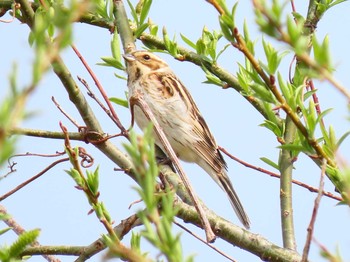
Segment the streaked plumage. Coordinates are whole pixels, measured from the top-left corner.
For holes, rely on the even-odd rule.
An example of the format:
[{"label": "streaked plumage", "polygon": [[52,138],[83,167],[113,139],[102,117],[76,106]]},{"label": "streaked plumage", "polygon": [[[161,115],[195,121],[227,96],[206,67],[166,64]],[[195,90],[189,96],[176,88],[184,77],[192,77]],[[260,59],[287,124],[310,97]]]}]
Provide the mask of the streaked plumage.
[{"label": "streaked plumage", "polygon": [[[145,100],[153,113],[179,159],[188,162],[192,162],[197,164],[204,169],[227,194],[232,205],[240,220],[247,229],[250,225],[249,219],[234,189],[226,172],[226,164],[218,148],[215,140],[193,99],[185,87],[164,61],[152,53],[145,51],[134,51],[124,57],[127,63],[129,100],[137,90],[142,93]],[[149,122],[140,109],[136,106],[134,110],[134,117],[136,122],[141,129],[145,128]],[[163,147],[159,140],[155,137],[156,144],[162,149]]]}]

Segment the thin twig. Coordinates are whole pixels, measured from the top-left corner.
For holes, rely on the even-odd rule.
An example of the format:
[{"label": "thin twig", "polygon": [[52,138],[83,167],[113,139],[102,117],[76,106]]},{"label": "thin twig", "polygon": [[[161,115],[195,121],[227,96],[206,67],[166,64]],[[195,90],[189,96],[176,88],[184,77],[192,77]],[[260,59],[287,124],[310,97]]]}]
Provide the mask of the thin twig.
[{"label": "thin twig", "polygon": [[[295,5],[294,0],[289,1],[291,2],[291,7],[293,12],[297,12],[296,9]],[[296,21],[295,20],[295,22],[296,22]]]},{"label": "thin twig", "polygon": [[[96,102],[102,109],[110,118],[117,126],[121,123],[120,122],[115,116],[111,110],[107,108],[106,107],[97,97],[88,84],[85,80],[78,76],[78,80],[83,84],[88,91],[88,95],[93,99],[96,101]],[[125,137],[126,136],[126,132],[122,133]]]},{"label": "thin twig", "polygon": [[11,156],[8,161],[11,161],[12,158],[19,157],[33,156],[44,157],[48,157],[48,158],[52,157],[56,157],[61,156],[67,153],[63,152],[58,152],[57,150],[57,152],[53,154],[49,154],[33,153],[29,152],[20,154],[16,154]]},{"label": "thin twig", "polygon": [[69,160],[69,158],[62,158],[64,159],[60,159],[52,163],[47,167],[36,175],[27,180],[16,187],[0,197],[0,202],[2,201],[16,192],[27,185],[35,180],[44,174],[52,168],[58,164]]},{"label": "thin twig", "polygon": [[207,242],[199,236],[184,226],[179,223],[175,221],[173,223],[191,235],[206,245],[214,250],[218,253],[223,256],[229,260],[233,262],[237,262],[235,260],[213,245]]},{"label": "thin twig", "polygon": [[66,116],[66,118],[70,120],[71,123],[79,129],[81,129],[81,126],[67,113],[65,111],[61,106],[56,100],[53,95],[52,98],[51,98],[53,102],[61,113],[65,116]]},{"label": "thin twig", "polygon": [[320,202],[322,197],[322,193],[324,186],[324,178],[326,170],[326,161],[324,158],[322,162],[322,167],[320,179],[319,188],[319,192],[314,202],[314,206],[311,218],[309,225],[307,229],[308,233],[307,232],[306,242],[304,246],[302,257],[302,262],[306,262],[307,261],[311,243],[313,236],[314,227]]},{"label": "thin twig", "polygon": [[[219,150],[235,161],[247,167],[268,175],[272,177],[280,179],[280,175],[271,171],[267,170],[263,168],[252,165],[236,157],[231,154],[225,149],[223,147],[219,146]],[[304,188],[310,191],[310,192],[319,193],[319,189],[317,188],[304,183],[294,179],[293,178],[292,183]],[[323,191],[322,194],[327,197],[331,198],[338,201],[342,201],[344,200],[340,197],[335,195],[330,192],[326,191]]]},{"label": "thin twig", "polygon": [[144,100],[141,93],[136,92],[130,100],[130,107],[132,114],[132,120],[133,118],[133,106],[135,105],[139,106],[142,111],[145,115],[153,124],[154,130],[165,149],[167,155],[173,163],[187,190],[190,195],[194,205],[198,213],[204,228],[206,234],[207,240],[210,243],[214,242],[216,237],[211,228],[210,224],[202,206],[197,196],[180,164],[176,155],[169,142],[153,114],[148,105]]},{"label": "thin twig", "polygon": [[95,84],[99,90],[106,103],[107,104],[110,111],[113,116],[114,120],[113,120],[121,131],[123,133],[125,133],[127,131],[121,123],[107,95],[107,94],[96,76],[93,71],[90,67],[87,62],[84,58],[80,53],[78,49],[73,45],[71,45],[72,48],[78,57],[81,61],[88,72],[92,78],[94,80]]},{"label": "thin twig", "polygon": [[4,178],[5,178],[12,173],[16,172],[17,170],[13,168],[18,164],[12,160],[13,158],[18,157],[34,156],[45,157],[56,157],[61,156],[65,154],[65,152],[58,152],[58,151],[54,154],[46,154],[32,153],[28,152],[23,154],[16,154],[9,157],[7,161],[9,165],[8,167],[10,170],[8,173],[2,176],[0,176],[0,180]]}]

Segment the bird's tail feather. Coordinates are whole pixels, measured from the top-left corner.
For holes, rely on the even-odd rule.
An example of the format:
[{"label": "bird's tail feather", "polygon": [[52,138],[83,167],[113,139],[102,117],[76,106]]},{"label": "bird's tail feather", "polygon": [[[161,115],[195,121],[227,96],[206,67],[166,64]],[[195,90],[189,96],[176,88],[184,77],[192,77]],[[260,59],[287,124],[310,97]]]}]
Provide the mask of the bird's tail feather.
[{"label": "bird's tail feather", "polygon": [[237,194],[234,189],[231,182],[228,177],[226,173],[222,173],[218,175],[218,178],[221,186],[227,194],[231,204],[233,208],[239,219],[246,228],[249,229],[250,227],[250,221],[244,209],[242,204],[239,199]]}]

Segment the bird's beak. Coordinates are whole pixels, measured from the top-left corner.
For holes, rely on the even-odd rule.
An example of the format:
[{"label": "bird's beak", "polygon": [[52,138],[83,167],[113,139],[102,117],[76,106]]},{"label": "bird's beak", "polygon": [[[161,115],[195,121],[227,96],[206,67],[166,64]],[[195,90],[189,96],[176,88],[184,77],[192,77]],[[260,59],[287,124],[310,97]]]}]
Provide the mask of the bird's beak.
[{"label": "bird's beak", "polygon": [[122,55],[124,59],[128,62],[130,62],[135,61],[135,57],[131,54],[124,54]]}]

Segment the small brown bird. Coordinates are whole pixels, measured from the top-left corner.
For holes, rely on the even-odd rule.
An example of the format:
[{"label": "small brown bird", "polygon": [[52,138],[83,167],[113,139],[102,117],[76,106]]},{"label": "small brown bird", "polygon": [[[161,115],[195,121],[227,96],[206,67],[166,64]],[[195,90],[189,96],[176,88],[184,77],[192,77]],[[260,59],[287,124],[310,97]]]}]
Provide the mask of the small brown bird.
[{"label": "small brown bird", "polygon": [[[250,221],[238,197],[226,172],[226,164],[219,150],[215,140],[193,99],[185,87],[169,67],[162,59],[150,52],[144,51],[134,51],[129,54],[123,56],[126,61],[128,77],[129,100],[136,91],[141,93],[145,102],[146,102],[162,129],[178,158],[184,161],[195,163],[202,167],[227,194],[232,206],[240,220],[246,228],[250,228]],[[134,117],[139,127],[143,129],[148,126],[149,121],[138,106],[134,108]],[[155,143],[165,152],[163,146],[155,134]]]}]

